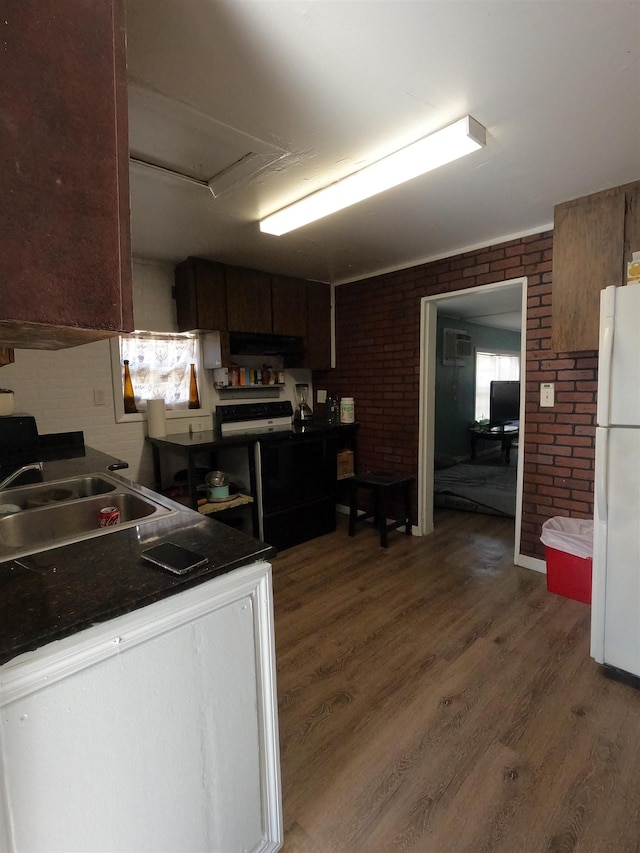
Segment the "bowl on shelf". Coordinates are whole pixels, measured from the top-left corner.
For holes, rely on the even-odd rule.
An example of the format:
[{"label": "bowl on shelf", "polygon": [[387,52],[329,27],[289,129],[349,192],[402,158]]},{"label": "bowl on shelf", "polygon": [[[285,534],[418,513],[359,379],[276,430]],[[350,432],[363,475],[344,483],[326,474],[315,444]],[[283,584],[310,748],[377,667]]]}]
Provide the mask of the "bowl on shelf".
[{"label": "bowl on shelf", "polygon": [[210,471],[206,476],[205,480],[208,486],[219,486],[228,485],[229,481],[228,475],[221,471]]},{"label": "bowl on shelf", "polygon": [[212,501],[226,500],[229,496],[229,480],[228,475],[220,471],[212,471],[207,474],[205,480],[207,487],[207,498]]}]

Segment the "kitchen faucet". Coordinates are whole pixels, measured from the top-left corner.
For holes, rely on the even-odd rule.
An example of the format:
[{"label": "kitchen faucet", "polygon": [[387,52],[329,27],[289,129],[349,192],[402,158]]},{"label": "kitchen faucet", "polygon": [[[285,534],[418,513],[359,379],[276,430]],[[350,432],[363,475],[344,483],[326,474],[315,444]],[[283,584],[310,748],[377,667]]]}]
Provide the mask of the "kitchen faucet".
[{"label": "kitchen faucet", "polygon": [[11,474],[0,482],[0,491],[4,490],[22,474],[30,470],[34,470],[43,471],[43,462],[39,462],[35,463],[31,463],[23,466]]}]

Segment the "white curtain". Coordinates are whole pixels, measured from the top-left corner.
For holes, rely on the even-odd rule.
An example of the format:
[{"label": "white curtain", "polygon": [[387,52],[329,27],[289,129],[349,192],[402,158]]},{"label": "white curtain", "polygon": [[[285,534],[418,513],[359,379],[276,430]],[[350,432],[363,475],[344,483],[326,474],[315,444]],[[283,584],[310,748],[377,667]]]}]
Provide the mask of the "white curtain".
[{"label": "white curtain", "polygon": [[122,369],[124,360],[128,360],[138,411],[146,411],[146,403],[147,399],[164,398],[167,409],[179,410],[188,408],[190,372],[191,363],[197,364],[197,350],[198,340],[196,336],[178,335],[134,335],[119,338]]}]

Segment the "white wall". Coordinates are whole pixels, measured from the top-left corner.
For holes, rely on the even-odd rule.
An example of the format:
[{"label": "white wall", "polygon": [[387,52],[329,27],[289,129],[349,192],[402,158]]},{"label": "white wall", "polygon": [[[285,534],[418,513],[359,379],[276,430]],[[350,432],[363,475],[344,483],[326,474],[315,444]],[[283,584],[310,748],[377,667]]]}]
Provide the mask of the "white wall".
[{"label": "white wall", "polygon": [[[125,460],[130,466],[125,475],[150,487],[153,483],[150,450],[144,439],[146,432],[146,422],[120,423],[115,422],[109,340],[105,340],[63,350],[51,351],[15,349],[15,363],[0,368],[0,386],[14,390],[16,411],[36,416],[39,434],[82,430],[88,446]],[[175,306],[171,293],[174,277],[173,266],[158,262],[136,259],[133,263],[134,297],[134,316],[136,328],[152,331],[176,331]],[[212,385],[211,371],[205,371],[204,382],[200,382],[202,405],[211,411],[220,398]],[[293,383],[311,381],[310,371],[299,370],[286,375],[287,386],[279,399],[293,399]],[[188,431],[188,420],[168,422],[169,432]],[[234,398],[233,402],[247,402],[246,398]],[[253,392],[248,400],[260,399]]]},{"label": "white wall", "polygon": [[[114,414],[109,342],[102,341],[59,351],[15,350],[15,364],[2,368],[1,379],[3,385],[14,390],[16,412],[30,413],[36,417],[39,433],[62,432],[83,429],[86,445],[125,459],[131,467],[131,476],[135,477],[141,463],[142,447],[142,423],[116,424]],[[105,405],[94,406],[94,389],[104,395]]]}]

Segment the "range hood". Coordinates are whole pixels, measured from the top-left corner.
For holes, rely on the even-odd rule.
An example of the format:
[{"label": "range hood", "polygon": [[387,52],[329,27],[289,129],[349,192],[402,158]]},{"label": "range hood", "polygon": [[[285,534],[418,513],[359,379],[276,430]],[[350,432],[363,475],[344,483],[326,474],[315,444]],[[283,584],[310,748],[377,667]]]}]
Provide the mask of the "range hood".
[{"label": "range hood", "polygon": [[270,334],[237,332],[229,332],[230,355],[302,355],[304,351],[304,342],[302,337]]}]

